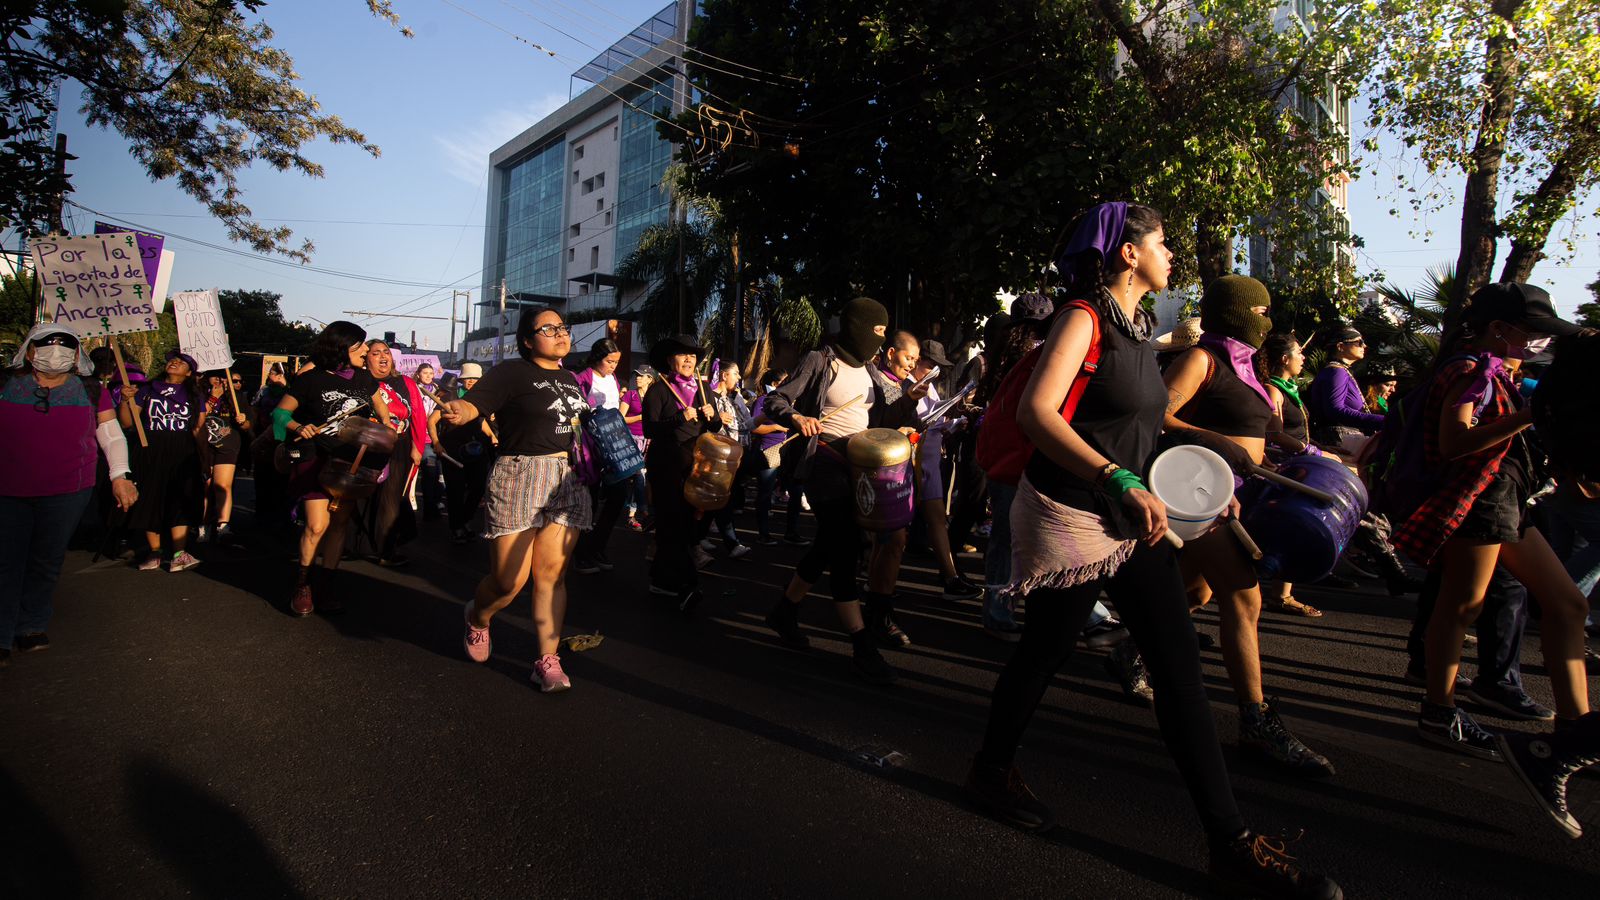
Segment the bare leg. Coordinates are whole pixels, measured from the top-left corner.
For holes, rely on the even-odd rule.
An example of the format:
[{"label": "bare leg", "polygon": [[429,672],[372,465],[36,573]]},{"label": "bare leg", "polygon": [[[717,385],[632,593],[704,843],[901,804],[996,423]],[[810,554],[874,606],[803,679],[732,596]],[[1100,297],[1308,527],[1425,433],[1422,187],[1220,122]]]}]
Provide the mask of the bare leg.
[{"label": "bare leg", "polygon": [[929,541],[934,551],[936,561],[943,576],[947,581],[957,578],[960,574],[953,557],[949,537],[944,502],[940,499],[930,499],[920,502],[919,507],[926,526]]},{"label": "bare leg", "polygon": [[1501,545],[1499,560],[1538,599],[1543,611],[1541,622],[1541,648],[1551,680],[1558,715],[1564,719],[1573,719],[1588,713],[1587,678],[1583,657],[1585,643],[1584,626],[1589,604],[1572,579],[1565,571],[1540,531],[1531,528],[1518,543]]},{"label": "bare leg", "polygon": [[784,592],[785,599],[794,604],[800,604],[815,584],[804,579],[796,573],[791,579]]},{"label": "bare leg", "polygon": [[534,532],[531,569],[533,619],[541,656],[555,655],[558,651],[567,603],[567,591],[564,578],[566,568],[579,535],[578,531],[559,524],[550,524]]},{"label": "bare leg", "polygon": [[880,540],[875,540],[871,559],[869,564],[867,585],[870,592],[887,595],[893,595],[908,539],[907,529],[901,529]]},{"label": "bare leg", "polygon": [[1205,579],[1199,553],[1185,553],[1180,555],[1180,571],[1188,598],[1191,612],[1205,606],[1212,598],[1212,590]]},{"label": "bare leg", "polygon": [[353,503],[341,505],[337,510],[330,511],[328,525],[322,547],[323,567],[328,570],[336,570],[340,564],[345,547],[345,530],[355,507]]},{"label": "bare leg", "polygon": [[213,466],[211,501],[210,511],[214,516],[208,515],[206,521],[213,521],[217,524],[230,522],[233,502],[233,488],[236,466],[224,464]]},{"label": "bare leg", "polygon": [[305,568],[313,565],[319,543],[329,527],[330,515],[328,511],[329,501],[325,499],[305,500],[303,506],[305,519],[301,533],[299,547],[299,564]]},{"label": "bare leg", "polygon": [[1441,579],[1438,597],[1425,634],[1426,668],[1426,697],[1428,702],[1441,706],[1455,706],[1454,685],[1459,668],[1462,643],[1466,629],[1478,618],[1493,570],[1500,553],[1500,545],[1451,540],[1442,547],[1436,564],[1441,567]]},{"label": "bare leg", "polygon": [[1249,561],[1226,529],[1217,529],[1190,543],[1210,591],[1218,595],[1221,620],[1221,650],[1239,703],[1259,703],[1263,700],[1259,651],[1258,625],[1262,600],[1258,581]]},{"label": "bare leg", "polygon": [[491,572],[480,581],[475,591],[473,605],[469,618],[474,628],[487,628],[494,614],[512,602],[527,583],[532,565],[535,540],[539,532],[530,530],[495,537],[491,545]]},{"label": "bare leg", "polygon": [[152,555],[159,557],[161,550],[161,535],[157,532],[146,532],[145,534],[148,547]]},{"label": "bare leg", "polygon": [[188,533],[188,526],[175,526],[170,531],[170,536],[174,554],[182,553],[185,549]]}]

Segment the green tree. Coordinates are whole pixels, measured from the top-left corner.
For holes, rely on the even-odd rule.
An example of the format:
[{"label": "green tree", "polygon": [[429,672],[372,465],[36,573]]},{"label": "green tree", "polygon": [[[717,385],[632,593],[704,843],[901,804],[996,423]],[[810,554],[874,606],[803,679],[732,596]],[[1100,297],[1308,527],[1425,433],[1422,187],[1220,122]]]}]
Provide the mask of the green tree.
[{"label": "green tree", "polygon": [[1596,300],[1580,304],[1576,310],[1576,321],[1580,324],[1592,328],[1600,328],[1600,278],[1588,285],[1588,287]]},{"label": "green tree", "polygon": [[616,266],[617,276],[646,285],[639,325],[644,342],[649,343],[674,334],[697,332],[702,321],[717,309],[733,275],[731,242],[720,226],[720,219],[715,210],[701,206],[691,213],[687,222],[674,222],[649,227],[642,233],[637,247]]},{"label": "green tree", "polygon": [[[225,225],[230,237],[264,253],[276,252],[306,262],[314,248],[308,240],[294,247],[290,228],[262,226],[244,203],[237,175],[257,162],[318,178],[324,170],[302,152],[319,139],[357,145],[375,157],[380,149],[336,116],[323,114],[316,99],[300,89],[292,58],[271,44],[272,28],[257,18],[266,0],[21,0],[0,5],[0,185],[0,227],[17,227],[33,234],[59,228],[59,201],[71,188],[71,176],[59,169],[49,129],[57,79],[69,78],[82,85],[82,109],[89,124],[117,130],[153,181],[171,179]],[[364,0],[376,18],[398,25],[389,0]]]},{"label": "green tree", "polygon": [[[1525,281],[1544,254],[1553,224],[1568,214],[1600,180],[1600,5],[1590,0],[1381,0],[1385,42],[1373,76],[1372,126],[1394,131],[1423,164],[1423,174],[1406,184],[1418,211],[1438,210],[1445,203],[1438,178],[1449,173],[1465,176],[1455,288],[1461,299],[1492,279],[1499,238],[1511,238],[1511,248],[1499,280]],[[1502,200],[1502,187],[1510,190],[1509,202]]]},{"label": "green tree", "polygon": [[12,355],[34,323],[37,305],[37,295],[34,278],[28,271],[13,275],[0,276],[0,365],[8,365]]}]

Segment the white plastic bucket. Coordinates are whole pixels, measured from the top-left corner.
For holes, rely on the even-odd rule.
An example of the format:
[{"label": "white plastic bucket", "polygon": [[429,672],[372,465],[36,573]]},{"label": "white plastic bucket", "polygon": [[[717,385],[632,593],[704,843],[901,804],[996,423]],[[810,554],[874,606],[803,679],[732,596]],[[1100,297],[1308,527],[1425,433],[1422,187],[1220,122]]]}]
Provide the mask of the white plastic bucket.
[{"label": "white plastic bucket", "polygon": [[1156,458],[1149,472],[1149,487],[1166,507],[1169,529],[1185,541],[1199,537],[1227,507],[1234,491],[1234,476],[1231,469],[1219,454],[1209,449],[1194,445],[1180,445],[1166,450]]}]

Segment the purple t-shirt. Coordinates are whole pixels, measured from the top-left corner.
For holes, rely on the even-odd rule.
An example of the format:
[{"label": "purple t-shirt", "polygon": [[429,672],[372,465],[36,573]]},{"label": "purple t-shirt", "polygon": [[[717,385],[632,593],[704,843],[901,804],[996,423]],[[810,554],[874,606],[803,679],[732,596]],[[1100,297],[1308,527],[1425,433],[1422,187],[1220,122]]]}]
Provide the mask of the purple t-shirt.
[{"label": "purple t-shirt", "polygon": [[95,486],[98,448],[95,433],[98,413],[114,409],[110,390],[101,390],[98,402],[92,406],[83,380],[73,374],[64,384],[48,391],[48,410],[40,412],[45,400],[35,394],[39,386],[32,372],[10,378],[0,393],[0,433],[8,435],[19,452],[12,462],[0,467],[0,496],[33,497],[73,493]]},{"label": "purple t-shirt", "polygon": [[639,417],[637,421],[628,423],[629,430],[637,438],[643,438],[642,399],[637,390],[630,388],[622,393],[620,402],[626,405],[628,410],[627,417]]},{"label": "purple t-shirt", "polygon": [[134,402],[145,411],[145,431],[154,433],[177,432],[193,432],[203,412],[203,400],[192,397],[186,385],[160,381],[150,381],[139,387]]},{"label": "purple t-shirt", "polygon": [[[754,436],[758,439],[758,448],[762,451],[782,443],[789,435],[782,430]],[[766,401],[769,395],[764,393],[756,399],[755,403],[751,410],[752,428],[756,427],[753,422],[763,414]]]}]

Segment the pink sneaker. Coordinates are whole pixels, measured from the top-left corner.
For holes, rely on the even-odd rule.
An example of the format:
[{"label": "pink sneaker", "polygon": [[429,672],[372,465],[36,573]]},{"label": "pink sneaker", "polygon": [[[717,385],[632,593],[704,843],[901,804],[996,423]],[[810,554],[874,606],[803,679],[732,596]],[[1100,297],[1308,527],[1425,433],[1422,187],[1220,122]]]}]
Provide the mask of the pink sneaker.
[{"label": "pink sneaker", "polygon": [[559,657],[553,654],[540,658],[534,665],[531,680],[539,686],[541,691],[547,693],[568,690],[571,686],[571,682],[563,671]]},{"label": "pink sneaker", "polygon": [[199,564],[199,560],[186,551],[175,554],[170,562],[168,568],[169,572],[176,573],[195,566]]},{"label": "pink sneaker", "polygon": [[470,615],[474,605],[470,603],[464,607],[464,614],[466,627],[463,639],[464,648],[467,655],[472,661],[479,663],[486,663],[490,658],[492,651],[492,644],[489,628],[478,628],[471,623]]}]

